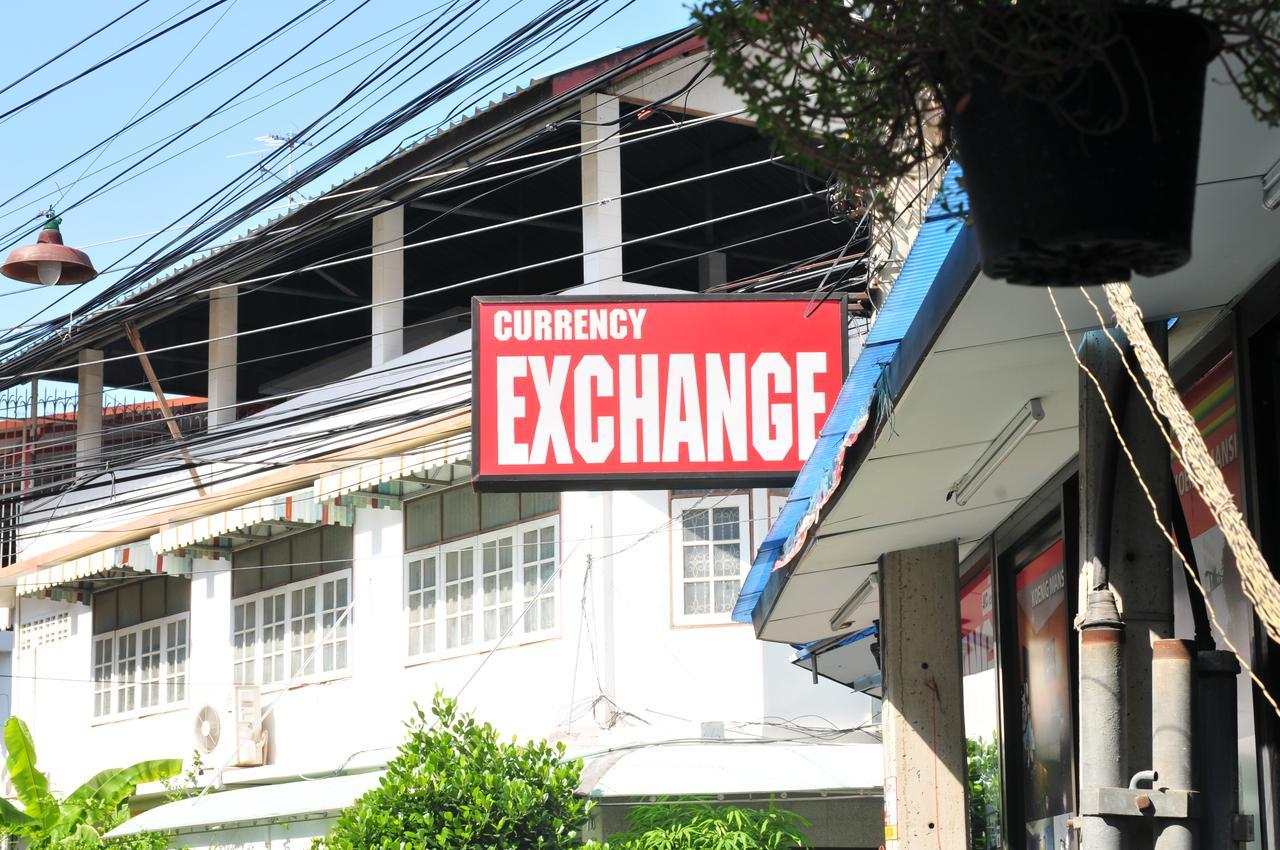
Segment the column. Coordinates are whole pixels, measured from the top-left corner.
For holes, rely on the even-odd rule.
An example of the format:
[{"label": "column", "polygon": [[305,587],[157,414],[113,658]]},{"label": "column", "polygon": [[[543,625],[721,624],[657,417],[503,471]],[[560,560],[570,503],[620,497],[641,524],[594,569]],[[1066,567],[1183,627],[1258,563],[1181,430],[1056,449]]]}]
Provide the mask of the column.
[{"label": "column", "polygon": [[404,207],[397,206],[373,218],[372,300],[372,366],[378,366],[401,356],[403,352],[404,239]]},{"label": "column", "polygon": [[597,284],[604,288],[613,287],[622,282],[622,231],[620,150],[618,144],[618,129],[619,106],[617,97],[595,92],[581,99],[581,115],[584,122],[582,129],[583,152],[582,166],[582,219],[584,284]]},{"label": "column", "polygon": [[721,252],[712,252],[698,257],[699,291],[705,292],[719,287],[725,284],[727,280],[727,255]]},{"label": "column", "polygon": [[97,463],[101,456],[103,441],[102,433],[103,411],[103,351],[94,349],[82,349],[78,355],[78,387],[76,433],[76,466],[82,471]]},{"label": "column", "polygon": [[967,847],[967,775],[961,666],[957,545],[949,542],[883,554],[879,566],[881,600],[880,642],[883,685],[882,731],[885,772],[885,847],[900,850],[930,850]]},{"label": "column", "polygon": [[236,335],[238,331],[238,289],[233,286],[215,289],[210,296],[209,303],[208,400],[208,428],[211,429],[234,422],[237,417],[237,374],[238,352]]}]

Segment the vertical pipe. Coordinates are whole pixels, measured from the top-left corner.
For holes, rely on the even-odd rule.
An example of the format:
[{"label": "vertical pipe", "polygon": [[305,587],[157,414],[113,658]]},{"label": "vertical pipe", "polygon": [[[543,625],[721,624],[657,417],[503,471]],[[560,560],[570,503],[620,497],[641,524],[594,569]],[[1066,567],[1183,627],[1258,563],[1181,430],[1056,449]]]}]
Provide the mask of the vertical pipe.
[{"label": "vertical pipe", "polygon": [[1196,715],[1197,769],[1198,787],[1206,790],[1201,799],[1200,850],[1235,850],[1237,844],[1233,835],[1236,814],[1239,810],[1238,757],[1237,682],[1240,666],[1233,653],[1225,651],[1202,651],[1197,654],[1198,683]]},{"label": "vertical pipe", "polygon": [[[1082,788],[1123,787],[1125,783],[1122,745],[1124,628],[1116,611],[1114,597],[1109,590],[1089,592],[1086,623],[1080,629],[1079,693],[1081,720],[1080,745],[1080,783]],[[1088,850],[1123,850],[1126,826],[1122,818],[1095,815],[1080,817],[1082,847]]]},{"label": "vertical pipe", "polygon": [[[1193,694],[1195,671],[1195,650],[1193,640],[1158,640],[1153,642],[1152,679],[1152,766],[1156,773],[1156,788],[1175,790],[1194,790],[1192,747],[1193,723]],[[1156,850],[1196,850],[1198,843],[1194,820],[1185,818],[1155,818],[1154,829]]]}]

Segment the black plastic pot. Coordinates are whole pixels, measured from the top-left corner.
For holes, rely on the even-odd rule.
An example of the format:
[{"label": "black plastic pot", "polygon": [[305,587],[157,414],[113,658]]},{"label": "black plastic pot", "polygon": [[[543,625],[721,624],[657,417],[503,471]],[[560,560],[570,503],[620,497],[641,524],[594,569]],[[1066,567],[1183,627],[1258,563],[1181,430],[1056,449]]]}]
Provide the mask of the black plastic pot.
[{"label": "black plastic pot", "polygon": [[[1079,285],[1128,280],[1131,273],[1150,276],[1174,270],[1189,261],[1206,68],[1222,45],[1217,30],[1195,15],[1165,8],[1121,6],[1116,11],[1118,35],[1106,50],[1106,60],[1083,74],[1069,94],[1052,103],[1031,99],[987,66],[974,68],[967,91],[949,111],[986,275],[1016,283],[1044,285]],[[1115,125],[1117,116],[1124,119],[1108,132],[1082,131],[1079,125]]]}]

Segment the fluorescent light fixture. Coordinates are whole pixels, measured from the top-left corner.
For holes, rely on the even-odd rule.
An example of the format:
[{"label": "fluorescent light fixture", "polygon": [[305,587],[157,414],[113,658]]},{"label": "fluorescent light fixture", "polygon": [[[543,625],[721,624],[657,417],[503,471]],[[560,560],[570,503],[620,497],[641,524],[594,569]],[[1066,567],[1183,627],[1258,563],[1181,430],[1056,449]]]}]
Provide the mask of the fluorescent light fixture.
[{"label": "fluorescent light fixture", "polygon": [[1022,440],[1044,417],[1044,410],[1040,398],[1031,398],[989,444],[973,465],[952,487],[947,498],[954,499],[957,505],[964,506],[982,486],[996,469],[1007,459]]},{"label": "fluorescent light fixture", "polygon": [[832,631],[839,631],[849,628],[853,623],[853,614],[868,598],[878,586],[878,572],[873,571],[865,578],[853,593],[836,612],[831,618],[830,623]]},{"label": "fluorescent light fixture", "polygon": [[1263,198],[1263,206],[1269,210],[1275,210],[1280,207],[1280,161],[1276,161],[1262,178]]}]

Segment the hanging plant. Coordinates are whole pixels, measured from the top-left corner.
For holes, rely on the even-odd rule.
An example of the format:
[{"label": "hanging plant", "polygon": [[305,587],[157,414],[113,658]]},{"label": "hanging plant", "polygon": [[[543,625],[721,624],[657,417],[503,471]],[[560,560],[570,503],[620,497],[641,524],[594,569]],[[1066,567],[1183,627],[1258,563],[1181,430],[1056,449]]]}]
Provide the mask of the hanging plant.
[{"label": "hanging plant", "polygon": [[[964,183],[986,273],[1018,283],[1051,284],[1099,283],[1167,272],[1188,262],[1206,68],[1220,55],[1223,78],[1236,88],[1261,122],[1280,124],[1280,0],[1197,0],[1174,8],[1169,0],[1123,3],[1106,0],[872,0],[863,3],[840,0],[710,0],[695,11],[718,72],[780,149],[809,167],[831,172],[850,186],[874,191],[954,154],[964,169]],[[893,214],[891,193],[878,193],[881,212]]]}]

